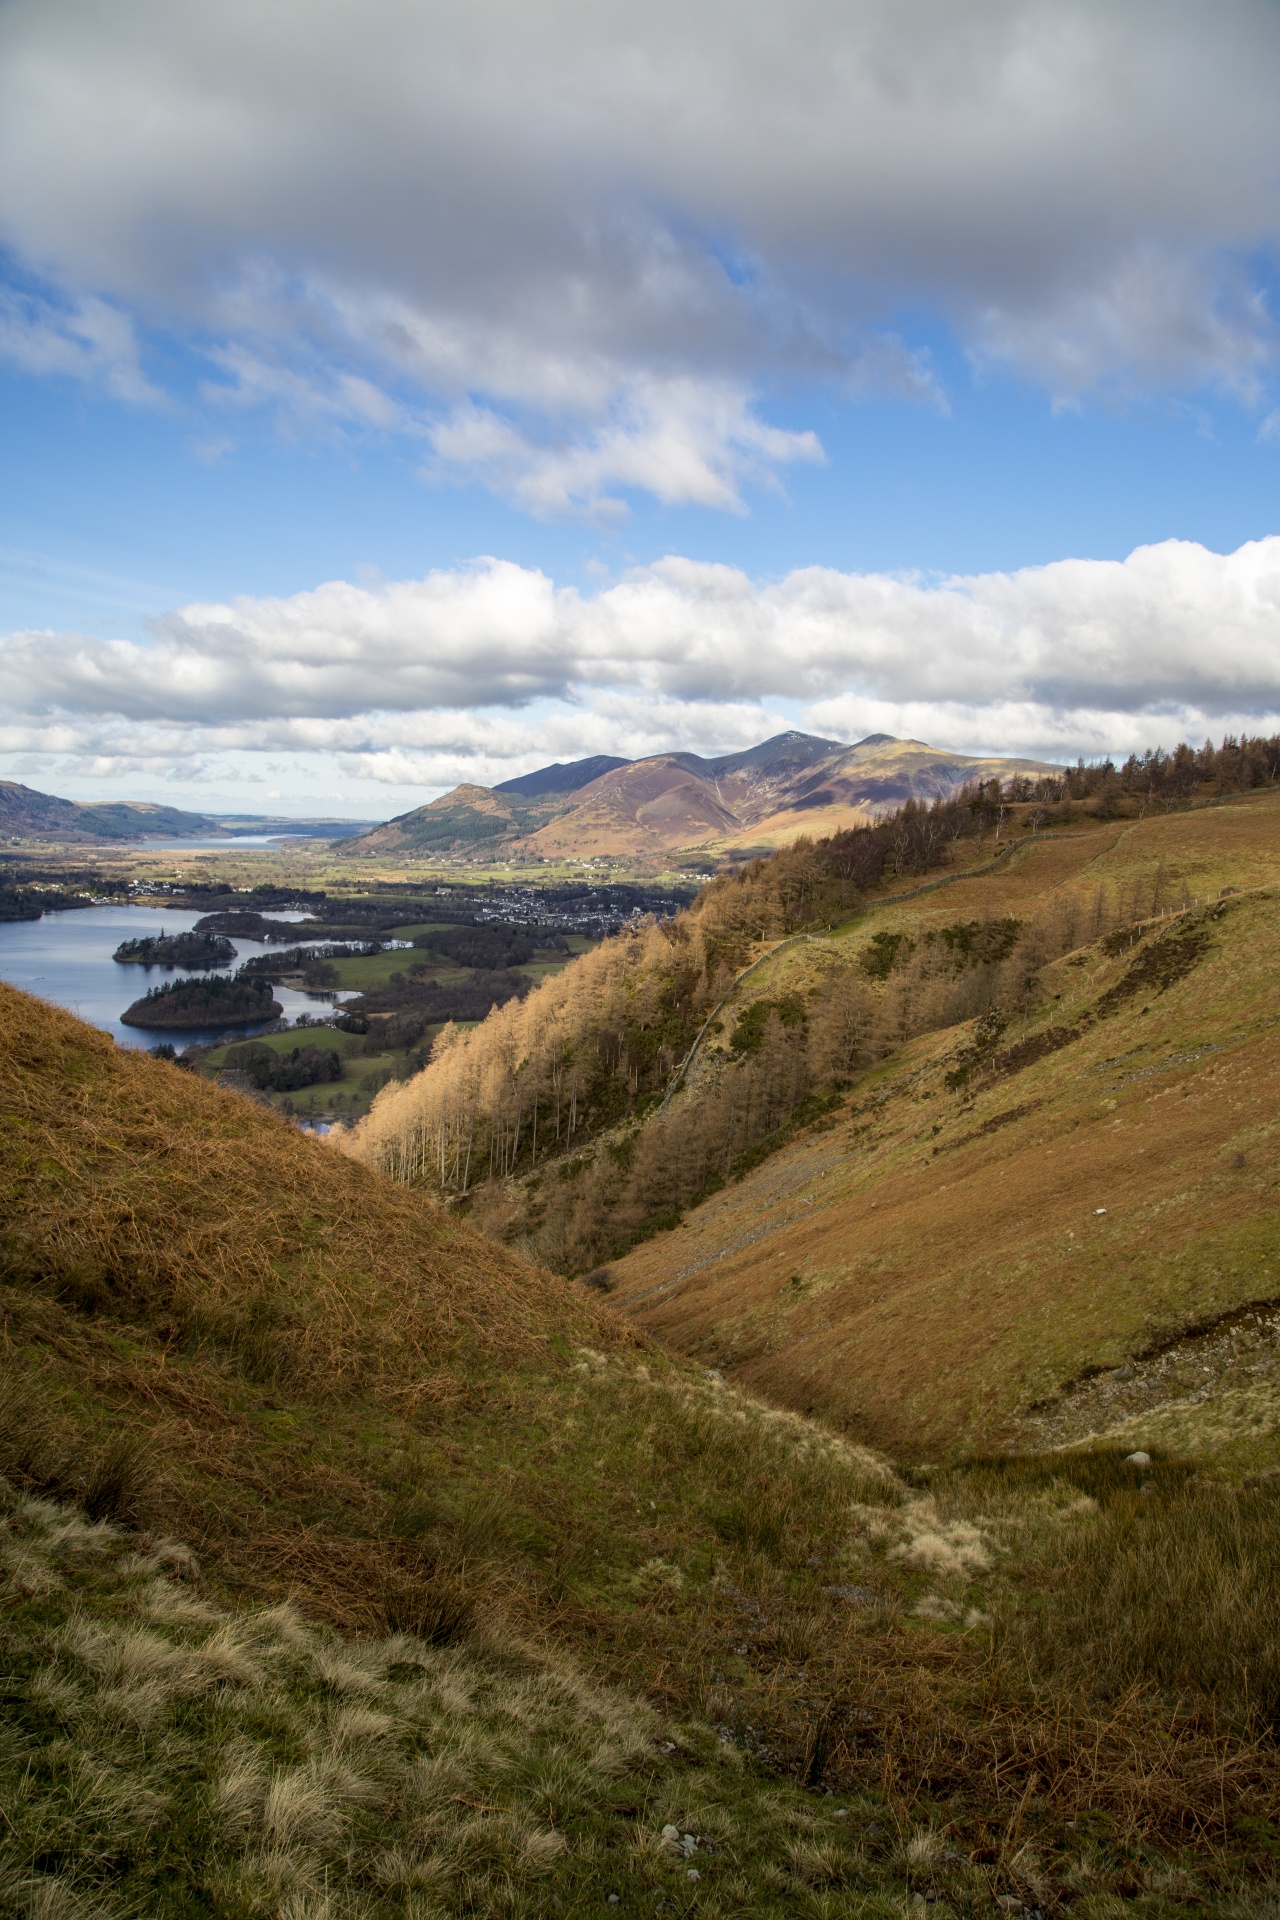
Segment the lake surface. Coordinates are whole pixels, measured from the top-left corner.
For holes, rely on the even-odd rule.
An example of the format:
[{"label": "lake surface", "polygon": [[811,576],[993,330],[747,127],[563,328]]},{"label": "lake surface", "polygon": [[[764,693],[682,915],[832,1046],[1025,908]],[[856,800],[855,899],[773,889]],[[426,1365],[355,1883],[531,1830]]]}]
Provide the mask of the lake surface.
[{"label": "lake surface", "polygon": [[219,850],[276,848],[286,841],[303,839],[322,847],[331,843],[358,837],[372,830],[376,822],[352,824],[350,830],[321,834],[282,827],[269,832],[207,837],[180,836],[176,837],[149,836],[130,844],[134,847],[149,851],[175,850],[196,853]]},{"label": "lake surface", "polygon": [[[237,959],[232,966],[207,971],[117,964],[111,956],[121,941],[165,932],[171,935],[192,930],[202,914],[130,905],[106,905],[44,914],[39,921],[0,922],[0,979],[51,1001],[111,1034],[120,1044],[145,1050],[167,1041],[180,1049],[191,1043],[209,1044],[221,1038],[248,1038],[270,1022],[236,1028],[143,1030],[122,1025],[120,1015],[150,987],[175,978],[206,977],[210,971],[228,973],[244,961],[276,949],[261,941],[232,937]],[[273,995],[291,1022],[301,1013],[321,1014],[341,995],[304,993],[277,985]],[[304,923],[298,925],[298,944],[325,941],[322,933],[311,934]],[[263,917],[295,925],[295,916],[270,914]]]}]

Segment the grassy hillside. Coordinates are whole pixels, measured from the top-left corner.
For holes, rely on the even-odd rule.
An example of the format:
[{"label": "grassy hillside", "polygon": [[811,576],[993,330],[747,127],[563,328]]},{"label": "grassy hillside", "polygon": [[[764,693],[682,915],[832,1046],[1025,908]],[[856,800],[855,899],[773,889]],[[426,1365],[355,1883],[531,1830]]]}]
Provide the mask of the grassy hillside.
[{"label": "grassy hillside", "polygon": [[37,840],[81,844],[104,840],[135,841],[147,835],[202,835],[214,831],[217,823],[208,817],[150,803],[121,802],[82,804],[42,793],[11,781],[0,781],[0,829],[10,841]]},{"label": "grassy hillside", "polygon": [[[743,995],[805,993],[804,969],[885,950],[886,935],[920,943],[934,927],[1085,910],[1101,885],[1112,900],[1163,894],[1159,912],[1052,961],[1020,1008],[921,1036],[855,1078],[842,1106],[614,1268],[615,1302],[638,1324],[789,1405],[820,1410],[854,1433],[916,1456],[1049,1430],[1044,1403],[1102,1369],[1114,1369],[1236,1309],[1279,1296],[1280,1160],[1274,1119],[1280,1082],[1276,949],[1280,925],[1280,802],[1271,795],[1200,813],[1170,815],[1027,845],[997,871],[903,904],[877,906],[819,948],[788,949]],[[1130,1445],[1149,1431],[1124,1408]],[[878,991],[889,995],[901,975],[890,970]],[[1084,1438],[1079,1420],[1061,1432]]]},{"label": "grassy hillside", "polygon": [[0,1741],[0,1900],[26,1914],[291,1915],[622,1913],[890,1915],[925,1897],[942,1916],[1074,1904],[1079,1912],[1265,1914],[1280,1831],[1280,1768],[1264,1733],[1279,1695],[1274,1493],[1088,1453],[909,1474],[817,1423],[756,1403],[702,1368],[655,1351],[584,1290],[532,1266],[252,1105],[7,989],[0,993],[0,1188],[4,1195],[0,1441],[0,1637],[7,1713]]}]

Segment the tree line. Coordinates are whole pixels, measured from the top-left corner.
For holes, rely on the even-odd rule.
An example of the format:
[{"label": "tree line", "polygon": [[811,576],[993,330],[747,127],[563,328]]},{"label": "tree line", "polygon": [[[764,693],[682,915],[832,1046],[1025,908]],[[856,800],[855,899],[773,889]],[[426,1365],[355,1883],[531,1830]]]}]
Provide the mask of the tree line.
[{"label": "tree line", "polygon": [[384,1091],[346,1145],[396,1178],[422,1182],[468,1203],[479,1221],[563,1270],[580,1271],[689,1204],[812,1101],[916,1034],[975,1017],[1000,1001],[1017,1001],[1047,961],[1129,920],[1177,906],[1176,900],[1099,894],[1088,910],[1066,901],[1034,922],[967,922],[918,939],[878,935],[854,967],[835,958],[816,1000],[795,1006],[757,998],[740,1014],[718,1070],[654,1114],[700,1029],[761,946],[844,919],[869,893],[892,878],[927,875],[958,861],[961,842],[975,865],[1002,852],[1012,836],[1165,799],[1173,782],[1181,805],[1198,795],[1273,783],[1280,761],[1280,741],[1228,741],[1219,749],[1185,747],[1040,779],[982,783],[930,804],[911,801],[883,821],[794,845],[715,877],[682,914],[621,932],[467,1032],[446,1025],[422,1074]]},{"label": "tree line", "polygon": [[857,1074],[920,1035],[987,1016],[997,1022],[1032,1001],[1040,970],[1064,953],[1186,904],[1159,873],[1123,889],[1098,888],[1090,898],[1062,898],[1037,916],[961,922],[842,954],[828,945],[812,950],[821,975],[808,992],[762,995],[736,1010],[684,1092],[666,1108],[633,1114],[630,1124],[516,1183],[484,1182],[471,1202],[474,1222],[562,1272],[582,1273],[615,1258],[652,1233],[677,1224],[683,1212],[759,1162],[800,1125],[817,1121],[839,1103]]}]

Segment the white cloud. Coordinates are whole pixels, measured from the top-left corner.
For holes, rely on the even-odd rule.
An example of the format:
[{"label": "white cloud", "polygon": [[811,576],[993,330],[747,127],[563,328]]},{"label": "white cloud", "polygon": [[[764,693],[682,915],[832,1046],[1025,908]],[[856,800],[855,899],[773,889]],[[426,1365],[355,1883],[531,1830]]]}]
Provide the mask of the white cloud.
[{"label": "white cloud", "polygon": [[604,751],[635,757],[676,747],[730,751],[797,721],[836,739],[884,730],[962,749],[1075,757],[1224,731],[1280,729],[1280,536],[1220,556],[1187,541],[1140,548],[1124,562],[1069,560],[1013,573],[931,580],[810,568],[761,584],[735,569],[673,557],[590,594],[558,586],[543,573],[492,559],[411,582],[330,583],[296,596],[189,605],[156,621],[152,645],[57,634],[12,634],[0,646],[7,709],[0,718],[0,752],[145,767],[244,764],[262,754],[331,770],[405,794],[471,779],[487,784],[537,764]]},{"label": "white cloud", "polygon": [[148,398],[125,314],[213,347],[221,402],[270,407],[313,426],[422,435],[439,472],[482,481],[536,512],[616,512],[621,491],[738,509],[744,489],[814,446],[765,422],[762,396],[783,379],[937,401],[936,377],[893,316],[941,318],[976,359],[1014,366],[1064,398],[1098,388],[1221,387],[1253,403],[1273,371],[1277,333],[1264,293],[1280,227],[1280,124],[1274,110],[1280,13],[1266,0],[1210,10],[1195,0],[770,0],[746,10],[732,0],[478,1],[311,0],[303,27],[293,0],[184,9],[158,0],[12,0],[0,14],[0,243],[67,295],[65,305],[9,321],[9,347],[28,367],[104,379],[122,398]]},{"label": "white cloud", "polygon": [[540,444],[487,409],[465,404],[430,432],[437,472],[481,481],[542,519],[582,508],[599,518],[614,518],[625,512],[625,503],[608,489],[621,486],[647,491],[666,504],[690,503],[741,512],[744,479],[770,485],[774,467],[799,460],[822,460],[822,448],[813,432],[787,432],[761,423],[739,389],[726,382],[636,380],[620,388],[607,417],[595,430],[566,443]]}]

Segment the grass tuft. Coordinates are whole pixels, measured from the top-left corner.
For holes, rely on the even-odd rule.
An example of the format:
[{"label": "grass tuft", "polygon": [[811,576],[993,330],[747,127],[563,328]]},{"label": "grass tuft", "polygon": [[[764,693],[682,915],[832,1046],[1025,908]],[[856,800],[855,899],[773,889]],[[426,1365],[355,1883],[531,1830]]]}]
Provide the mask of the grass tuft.
[{"label": "grass tuft", "polygon": [[122,1525],[137,1527],[144,1522],[150,1505],[152,1475],[141,1442],[134,1435],[122,1434],[111,1439],[91,1466],[86,1479],[82,1504],[91,1521],[110,1520]]}]

